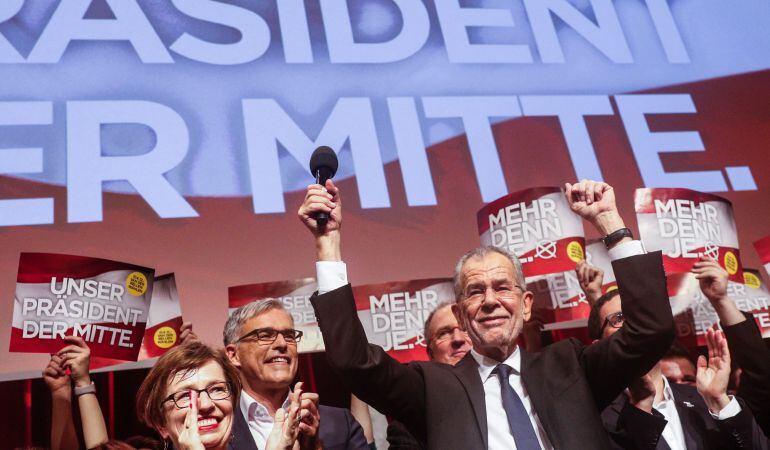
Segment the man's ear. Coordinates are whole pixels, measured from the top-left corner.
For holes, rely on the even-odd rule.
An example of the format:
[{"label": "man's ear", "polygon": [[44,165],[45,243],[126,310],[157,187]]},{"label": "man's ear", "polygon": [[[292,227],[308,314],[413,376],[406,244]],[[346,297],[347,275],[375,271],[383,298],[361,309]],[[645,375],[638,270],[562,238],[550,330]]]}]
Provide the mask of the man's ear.
[{"label": "man's ear", "polygon": [[525,322],[530,320],[534,298],[533,292],[529,291],[525,291],[522,296],[523,306],[523,318]]},{"label": "man's ear", "polygon": [[225,352],[229,359],[232,364],[238,368],[241,367],[237,350],[237,344],[228,344],[225,348]]}]

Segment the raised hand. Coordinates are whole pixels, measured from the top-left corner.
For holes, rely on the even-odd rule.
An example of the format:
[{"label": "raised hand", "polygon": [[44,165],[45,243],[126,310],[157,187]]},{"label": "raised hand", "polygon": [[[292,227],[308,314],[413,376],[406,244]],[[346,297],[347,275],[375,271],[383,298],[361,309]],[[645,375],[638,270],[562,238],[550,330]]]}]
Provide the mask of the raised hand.
[{"label": "raised hand", "polygon": [[723,326],[730,326],[744,321],[746,318],[737,307],[733,301],[727,296],[728,278],[728,272],[720,266],[717,261],[709,257],[701,256],[697,262],[692,267],[691,271],[699,281],[701,290],[712,306],[715,310]]},{"label": "raised hand", "polygon": [[[308,186],[305,198],[298,211],[299,218],[312,233],[316,239],[316,250],[319,261],[341,261],[340,231],[342,220],[342,208],[339,190],[331,180],[327,180],[325,186],[316,184]],[[318,212],[325,212],[330,216],[324,227],[320,227],[315,217]]]},{"label": "raised hand", "polygon": [[198,337],[194,332],[192,323],[188,322],[184,322],[180,328],[180,333],[179,338],[182,345],[189,342],[198,342],[200,341]]},{"label": "raised hand", "polygon": [[90,362],[90,350],[88,346],[81,337],[71,336],[65,336],[64,341],[69,344],[60,350],[55,354],[61,358],[61,367],[70,369],[70,376],[76,387],[88,386],[91,383],[89,370]]},{"label": "raised hand", "polygon": [[178,434],[178,444],[181,450],[204,450],[205,448],[201,440],[198,428],[198,399],[199,393],[194,390],[190,390],[190,404],[185,418],[184,429]]},{"label": "raised hand", "polygon": [[53,396],[58,396],[70,398],[72,393],[70,376],[66,374],[64,369],[61,364],[62,358],[56,354],[52,354],[49,362],[43,371],[43,378],[46,385]]},{"label": "raised hand", "polygon": [[600,233],[604,236],[612,232],[625,227],[616,207],[614,191],[612,187],[606,183],[588,180],[583,180],[575,184],[565,183],[565,194],[571,210],[595,226]]},{"label": "raised hand", "polygon": [[599,268],[588,264],[585,260],[581,260],[576,266],[575,271],[580,285],[585,294],[589,304],[593,304],[602,294],[602,288],[604,272]]},{"label": "raised hand", "polygon": [[706,334],[706,339],[708,350],[708,359],[701,355],[697,362],[696,385],[698,391],[703,398],[712,413],[718,414],[730,401],[727,391],[730,375],[730,354],[726,338],[721,330],[707,329]]},{"label": "raised hand", "polygon": [[[311,232],[316,236],[326,235],[339,230],[342,222],[342,212],[340,194],[339,190],[334,184],[332,180],[327,180],[325,186],[315,184],[308,186],[305,198],[298,211],[298,215],[300,219]],[[329,219],[323,228],[319,227],[315,217],[320,212],[324,212],[329,215]]]},{"label": "raised hand", "polygon": [[629,402],[638,409],[651,413],[653,407],[656,391],[655,385],[650,374],[648,373],[630,383],[628,392],[629,394]]},{"label": "raised hand", "polygon": [[693,266],[691,271],[699,281],[701,290],[711,303],[719,302],[727,298],[728,275],[727,271],[723,268],[712,258],[705,256],[701,256],[697,262]]}]

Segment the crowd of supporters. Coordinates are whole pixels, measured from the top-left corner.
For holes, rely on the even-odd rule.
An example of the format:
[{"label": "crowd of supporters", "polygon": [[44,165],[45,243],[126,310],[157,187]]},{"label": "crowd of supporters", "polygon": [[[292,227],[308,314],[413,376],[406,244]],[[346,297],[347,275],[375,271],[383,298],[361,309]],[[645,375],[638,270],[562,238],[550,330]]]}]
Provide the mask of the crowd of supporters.
[{"label": "crowd of supporters", "polygon": [[[619,289],[601,293],[603,271],[582,262],[575,271],[591,308],[588,320],[589,346],[574,339],[543,343],[537,320],[531,317],[533,296],[527,289],[518,258],[505,250],[488,246],[471,250],[458,260],[454,275],[455,303],[439,305],[426,319],[424,335],[430,361],[400,364],[375,345],[369,344],[357,316],[341,248],[342,205],[339,189],[331,182],[310,186],[297,214],[316,240],[318,292],[311,298],[325,342],[327,360],[354,396],[354,410],[324,406],[319,394],[303,391],[303,382],[295,382],[298,364],[297,344],[303,336],[280,301],[268,300],[244,305],[232,313],[223,328],[223,349],[202,344],[187,325],[182,344],[167,351],[155,364],[138,390],[135,409],[140,420],[156,432],[155,436],[136,436],[120,441],[110,441],[89,373],[89,347],[78,337],[67,337],[65,347],[52,356],[42,375],[52,397],[51,448],[156,449],[369,449],[375,446],[364,402],[389,417],[387,439],[392,449],[770,449],[770,352],[751,314],[740,311],[727,293],[727,272],[711,258],[702,257],[691,270],[720,321],[706,332],[706,352],[695,358],[677,343],[660,252],[648,252],[628,231],[617,210],[612,186],[587,180],[564,186],[571,209],[595,228],[607,245]],[[330,216],[323,225],[314,218],[320,211]],[[79,411],[81,430],[75,430],[74,410]]]}]

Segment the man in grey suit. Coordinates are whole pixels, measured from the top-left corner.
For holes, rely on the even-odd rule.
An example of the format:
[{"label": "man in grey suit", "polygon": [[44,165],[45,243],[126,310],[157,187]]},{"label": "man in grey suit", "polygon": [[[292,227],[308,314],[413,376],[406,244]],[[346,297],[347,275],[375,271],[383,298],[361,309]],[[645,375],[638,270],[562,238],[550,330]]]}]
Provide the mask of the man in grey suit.
[{"label": "man in grey suit", "polygon": [[[611,337],[588,347],[573,339],[555,343],[539,354],[530,354],[517,346],[517,339],[532,308],[533,294],[526,290],[519,259],[503,250],[488,247],[471,250],[456,265],[454,314],[471,339],[474,348],[455,366],[420,361],[404,367],[377,346],[369,345],[358,317],[340,250],[342,213],[339,191],[330,180],[325,186],[311,185],[298,214],[316,239],[319,292],[312,300],[323,336],[330,364],[340,373],[357,396],[380,411],[399,420],[430,449],[462,449],[515,448],[519,450],[610,448],[599,413],[629,382],[647,372],[669,347],[674,337],[674,324],[670,309],[660,253],[645,254],[641,242],[633,241],[617,210],[612,187],[602,182],[585,181],[564,187],[571,209],[597,228],[608,248],[622,297],[627,326]],[[324,227],[319,227],[314,215],[323,211],[331,216]]]}]

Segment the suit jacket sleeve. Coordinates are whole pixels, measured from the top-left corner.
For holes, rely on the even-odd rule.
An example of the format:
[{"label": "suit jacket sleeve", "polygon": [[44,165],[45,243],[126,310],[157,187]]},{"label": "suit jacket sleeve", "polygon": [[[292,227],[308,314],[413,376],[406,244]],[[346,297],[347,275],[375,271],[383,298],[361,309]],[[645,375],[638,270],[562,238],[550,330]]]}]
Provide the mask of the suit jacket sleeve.
[{"label": "suit jacket sleeve", "polygon": [[737,450],[746,450],[759,448],[753,444],[754,427],[756,426],[750,411],[746,409],[745,404],[742,404],[741,412],[731,418],[716,421],[725,448]]},{"label": "suit jacket sleeve", "polygon": [[670,347],[675,337],[674,323],[668,297],[661,255],[659,251],[613,261],[613,269],[618,285],[625,321],[623,327],[613,335],[580,350],[579,359],[600,412],[633,380],[648,372]]},{"label": "suit jacket sleeve", "polygon": [[423,450],[424,446],[408,431],[404,425],[397,421],[392,421],[387,428],[387,440],[389,444],[389,448],[393,450]]},{"label": "suit jacket sleeve", "polygon": [[611,436],[616,443],[618,438],[623,443],[622,448],[628,449],[649,450],[655,450],[657,446],[667,422],[663,415],[653,409],[653,413],[648,413],[639,409],[631,404],[630,402],[626,402],[620,413],[616,430],[609,430]]},{"label": "suit jacket sleeve", "polygon": [[382,413],[409,425],[411,430],[425,430],[425,389],[422,376],[418,370],[403,365],[388,355],[381,347],[369,344],[357,314],[351,286],[349,284],[319,296],[315,294],[311,299],[324,341],[327,358],[332,368],[341,375],[356,396]]},{"label": "suit jacket sleeve", "polygon": [[742,370],[738,394],[743,400],[752,412],[757,423],[766,436],[770,436],[770,352],[765,346],[752,314],[743,313],[748,319],[738,324],[722,327],[725,333],[732,358]]}]

